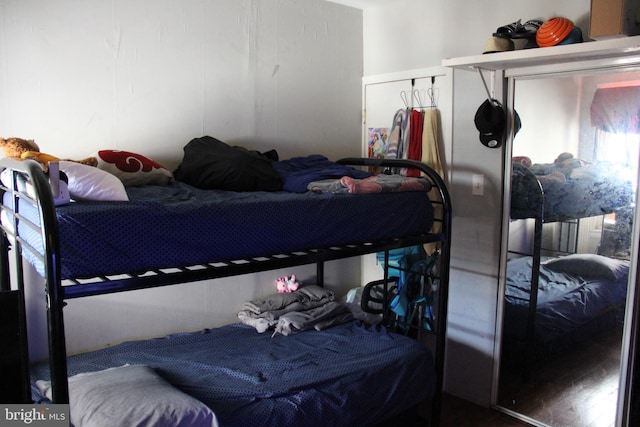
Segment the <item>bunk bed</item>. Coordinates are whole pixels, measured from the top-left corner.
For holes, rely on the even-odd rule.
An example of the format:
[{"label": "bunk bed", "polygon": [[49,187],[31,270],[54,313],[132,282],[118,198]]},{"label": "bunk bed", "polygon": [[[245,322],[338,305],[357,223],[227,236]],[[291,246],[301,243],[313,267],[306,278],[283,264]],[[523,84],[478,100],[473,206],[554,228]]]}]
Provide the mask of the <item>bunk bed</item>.
[{"label": "bunk bed", "polygon": [[[431,423],[438,426],[443,379],[451,229],[451,202],[443,179],[429,166],[415,161],[349,158],[336,161],[337,165],[359,168],[416,168],[429,183],[431,191],[399,191],[353,195],[316,191],[233,192],[198,189],[177,181],[170,185],[126,188],[130,200],[117,202],[75,202],[55,207],[50,182],[39,163],[5,159],[0,160],[2,172],[2,227],[4,234],[0,268],[3,290],[12,287],[25,290],[23,269],[29,264],[43,276],[46,294],[49,353],[48,363],[33,368],[34,395],[56,403],[69,403],[70,392],[78,394],[76,379],[87,377],[86,371],[109,372],[138,367],[149,368],[171,386],[183,391],[214,411],[221,425],[302,425],[370,425],[410,413],[425,399],[431,402]],[[90,353],[66,357],[63,309],[66,300],[231,276],[315,263],[318,287],[324,284],[324,262],[378,252],[388,261],[390,251],[430,243],[436,245],[437,266],[431,273],[437,285],[436,322],[429,330],[433,340],[430,350],[422,343],[381,326],[369,326],[351,320],[325,329],[288,335],[259,334],[249,326],[240,323],[195,333],[177,334],[153,340],[131,342]],[[186,207],[186,200],[196,200],[204,214],[192,206]],[[179,363],[158,361],[171,353]],[[149,372],[119,375],[123,377],[141,375],[147,379]],[[383,282],[392,281],[385,267]],[[216,199],[208,205],[211,193]]]},{"label": "bunk bed", "polygon": [[634,199],[630,175],[610,164],[589,164],[563,152],[553,164],[534,164],[528,157],[513,157],[510,221],[534,220],[531,252],[509,251],[505,292],[504,342],[510,346],[505,349],[521,362],[526,378],[532,361],[542,354],[549,355],[553,344],[588,337],[593,328],[604,328],[615,320],[615,311],[625,305],[628,274],[628,262],[594,254],[576,254],[573,249],[546,251],[543,247],[543,224],[558,222],[573,222],[585,218],[623,211],[633,205]]}]

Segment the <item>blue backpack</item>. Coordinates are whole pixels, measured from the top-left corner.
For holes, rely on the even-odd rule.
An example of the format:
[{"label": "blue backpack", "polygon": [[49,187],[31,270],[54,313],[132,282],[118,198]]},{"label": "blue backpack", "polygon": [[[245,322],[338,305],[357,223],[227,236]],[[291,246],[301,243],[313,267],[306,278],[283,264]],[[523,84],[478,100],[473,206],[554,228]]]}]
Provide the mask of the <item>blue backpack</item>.
[{"label": "blue backpack", "polygon": [[[437,252],[426,257],[421,246],[413,246],[389,251],[389,275],[391,283],[397,283],[389,288],[387,298],[390,310],[395,314],[394,322],[389,322],[391,326],[395,326],[407,334],[412,327],[433,331],[435,315],[433,308],[434,304],[434,268],[438,256]],[[374,285],[379,293],[383,280],[370,283],[369,291],[365,288],[363,299],[372,294]],[[378,253],[377,258],[384,269],[384,253]],[[380,298],[375,302],[381,302]]]}]

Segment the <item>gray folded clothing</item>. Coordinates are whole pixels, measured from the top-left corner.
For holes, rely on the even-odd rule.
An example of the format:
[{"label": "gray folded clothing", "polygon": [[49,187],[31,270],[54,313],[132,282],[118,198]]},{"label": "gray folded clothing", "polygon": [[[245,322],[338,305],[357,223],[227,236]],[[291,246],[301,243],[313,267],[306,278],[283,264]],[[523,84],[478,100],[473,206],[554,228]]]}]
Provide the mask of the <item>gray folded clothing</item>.
[{"label": "gray folded clothing", "polygon": [[276,331],[285,335],[312,328],[316,325],[322,329],[335,324],[338,316],[342,319],[339,323],[349,320],[353,317],[347,307],[334,301],[335,295],[334,293],[316,285],[302,287],[291,293],[281,293],[273,294],[261,299],[245,302],[237,316],[242,323],[253,326],[260,334],[276,326]]},{"label": "gray folded clothing", "polygon": [[339,302],[332,301],[318,307],[304,311],[293,311],[280,316],[276,325],[274,334],[279,333],[286,336],[310,329],[322,330],[334,325],[342,323],[353,319],[352,313],[346,305]]},{"label": "gray folded clothing", "polygon": [[268,319],[247,311],[241,310],[237,315],[238,319],[244,324],[255,328],[257,332],[262,333],[273,327],[277,324],[277,320]]},{"label": "gray folded clothing", "polygon": [[302,286],[297,290],[290,293],[277,293],[269,295],[263,298],[250,301],[245,301],[242,306],[241,310],[251,312],[259,315],[265,312],[282,310],[294,303],[301,303],[311,301],[332,301],[334,298],[334,293],[316,285]]},{"label": "gray folded clothing", "polygon": [[249,310],[240,310],[237,315],[237,316],[242,323],[252,326],[260,333],[262,333],[276,325],[281,317],[282,316],[294,312],[305,312],[325,305],[332,302],[329,298],[322,298],[324,299],[308,300],[292,303],[279,310],[266,311],[259,314],[257,314]]}]

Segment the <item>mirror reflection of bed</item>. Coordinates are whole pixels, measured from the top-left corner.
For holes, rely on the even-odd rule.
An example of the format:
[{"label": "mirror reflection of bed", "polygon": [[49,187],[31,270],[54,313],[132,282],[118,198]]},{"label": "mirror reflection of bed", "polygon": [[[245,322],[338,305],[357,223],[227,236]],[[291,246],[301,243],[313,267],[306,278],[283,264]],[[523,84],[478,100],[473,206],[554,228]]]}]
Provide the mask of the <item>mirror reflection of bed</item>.
[{"label": "mirror reflection of bed", "polygon": [[498,406],[551,426],[608,426],[614,424],[618,389],[621,347],[631,252],[631,233],[635,202],[640,124],[640,75],[635,72],[515,79],[514,107],[522,121],[522,127],[513,139],[508,248],[503,316]]}]

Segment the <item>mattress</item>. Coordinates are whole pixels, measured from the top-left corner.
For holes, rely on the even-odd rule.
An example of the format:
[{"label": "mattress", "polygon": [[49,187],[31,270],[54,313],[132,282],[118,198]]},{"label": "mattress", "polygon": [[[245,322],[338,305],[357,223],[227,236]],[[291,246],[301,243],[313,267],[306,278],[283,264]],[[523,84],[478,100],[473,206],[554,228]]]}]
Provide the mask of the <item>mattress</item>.
[{"label": "mattress", "polygon": [[[626,299],[628,272],[628,266],[625,262],[610,260],[621,267],[617,269],[614,277],[596,264],[580,263],[576,262],[569,266],[571,271],[551,267],[551,257],[543,257],[540,269],[538,299],[536,318],[536,339],[540,342],[549,342],[577,330],[605,313],[623,306]],[[504,336],[510,339],[524,339],[526,335],[526,325],[528,314],[528,303],[531,287],[532,258],[527,256],[508,260],[506,281]],[[573,265],[585,266],[583,271],[576,271]],[[575,256],[567,256],[563,260],[571,260]],[[576,255],[576,259],[583,260]]]},{"label": "mattress", "polygon": [[[611,213],[622,207],[633,205],[634,193],[631,176],[628,170],[604,163],[581,167],[563,174],[563,170],[552,164],[534,164],[529,169],[518,163],[513,163],[512,185],[511,219],[534,218],[542,213],[544,221],[548,222],[590,217]],[[544,211],[540,206],[540,185],[544,193]]]},{"label": "mattress", "polygon": [[[353,321],[321,331],[309,331],[290,336],[261,334],[247,325],[233,324],[192,333],[173,334],[163,338],[127,342],[100,350],[68,357],[69,375],[129,364],[148,365],[175,387],[203,402],[215,412],[221,426],[368,426],[389,418],[433,396],[435,388],[435,372],[430,351],[415,340],[387,331],[384,327],[367,325]],[[31,380],[49,379],[47,364],[32,366]],[[34,401],[41,402],[43,398],[34,384]]]},{"label": "mattress", "polygon": [[[428,233],[433,223],[433,208],[425,192],[403,192],[372,194],[352,194],[272,192],[239,192],[197,189],[179,181],[167,186],[127,187],[130,202],[75,202],[56,208],[59,229],[61,273],[63,279],[114,275],[211,262],[226,261],[348,244],[365,243],[383,239]],[[42,254],[39,231],[24,226],[18,230]],[[25,255],[42,275],[44,269],[36,254],[25,251]],[[38,223],[37,215],[21,206],[22,212]]]}]

